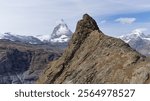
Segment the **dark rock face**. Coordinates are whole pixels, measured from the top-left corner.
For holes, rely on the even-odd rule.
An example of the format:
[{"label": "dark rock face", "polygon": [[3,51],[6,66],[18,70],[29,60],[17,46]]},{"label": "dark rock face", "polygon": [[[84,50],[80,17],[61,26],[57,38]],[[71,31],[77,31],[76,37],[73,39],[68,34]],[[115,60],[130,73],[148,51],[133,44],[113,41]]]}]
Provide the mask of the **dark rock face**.
[{"label": "dark rock face", "polygon": [[70,42],[68,47],[63,54],[58,60],[52,62],[51,61],[49,65],[42,74],[38,80],[37,83],[149,83],[150,81],[149,77],[150,73],[150,64],[146,57],[140,54],[134,50],[127,44],[120,39],[115,38],[104,35],[99,29],[94,19],[92,18],[87,14],[83,15],[83,19],[78,22],[76,30]]},{"label": "dark rock face", "polygon": [[[85,14],[84,16],[83,14],[83,19],[79,21],[76,28],[76,32],[79,33],[77,32],[83,33],[81,32],[85,33],[89,33],[93,31],[94,30],[99,30],[98,26],[94,19],[92,18],[87,14]],[[87,34],[82,34],[85,35]]]},{"label": "dark rock face", "polygon": [[51,50],[47,49],[43,47],[33,45],[29,45],[25,44],[12,42],[10,41],[6,41],[0,40],[0,83],[9,83],[7,84],[16,83],[34,83],[38,78],[42,71],[43,71],[44,67],[46,67],[50,61],[52,61],[56,59],[60,56],[60,54],[59,52],[55,52]]},{"label": "dark rock face", "polygon": [[27,71],[30,65],[31,60],[32,56],[33,55],[29,52],[23,52],[19,51],[16,49],[9,49],[5,51],[7,52],[6,53],[0,60],[0,68],[1,72],[0,70],[1,78],[0,76],[1,80],[0,83],[23,83],[23,79],[22,81],[21,76],[25,70],[26,71]]}]

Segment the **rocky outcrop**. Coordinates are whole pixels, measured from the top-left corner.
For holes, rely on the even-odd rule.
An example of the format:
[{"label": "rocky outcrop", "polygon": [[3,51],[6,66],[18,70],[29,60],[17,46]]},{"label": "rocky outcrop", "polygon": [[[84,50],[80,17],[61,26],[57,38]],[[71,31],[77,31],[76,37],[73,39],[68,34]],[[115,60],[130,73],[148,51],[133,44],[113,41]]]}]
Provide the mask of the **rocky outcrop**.
[{"label": "rocky outcrop", "polygon": [[35,82],[38,78],[43,69],[47,66],[48,62],[52,61],[56,59],[60,56],[60,52],[59,52],[45,48],[45,46],[41,47],[42,46],[28,45],[28,44],[12,42],[7,40],[0,40],[0,83],[5,83],[9,84],[14,83],[35,83]]},{"label": "rocky outcrop", "polygon": [[56,84],[65,83],[149,83],[150,81],[149,74],[150,76],[150,63],[149,63],[147,58],[134,50],[126,43],[119,39],[104,35],[99,29],[94,19],[92,18],[87,14],[85,14],[82,20],[80,20],[77,24],[76,30],[70,42],[68,47],[60,58],[57,60],[49,63],[48,67],[46,68],[38,80],[37,83],[58,83]]}]

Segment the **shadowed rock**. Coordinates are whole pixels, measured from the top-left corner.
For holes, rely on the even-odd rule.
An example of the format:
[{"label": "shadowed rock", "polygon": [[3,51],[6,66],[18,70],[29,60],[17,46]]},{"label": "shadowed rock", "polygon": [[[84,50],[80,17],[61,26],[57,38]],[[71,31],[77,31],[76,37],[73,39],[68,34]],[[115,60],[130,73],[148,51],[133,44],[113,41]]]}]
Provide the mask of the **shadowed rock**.
[{"label": "shadowed rock", "polygon": [[46,46],[42,46],[25,44],[20,42],[19,43],[6,40],[0,40],[0,84],[5,84],[20,83],[18,84],[27,83],[35,83],[35,82],[38,78],[44,68],[47,66],[48,62],[52,61],[56,59],[60,56],[60,53],[55,50],[55,53],[54,50],[49,49],[48,50]]}]

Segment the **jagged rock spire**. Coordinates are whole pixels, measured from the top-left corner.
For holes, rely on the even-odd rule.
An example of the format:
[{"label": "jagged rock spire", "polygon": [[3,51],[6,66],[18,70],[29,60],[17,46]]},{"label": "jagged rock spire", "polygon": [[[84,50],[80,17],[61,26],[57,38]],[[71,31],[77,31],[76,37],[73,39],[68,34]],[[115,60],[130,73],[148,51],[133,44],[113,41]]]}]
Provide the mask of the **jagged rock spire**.
[{"label": "jagged rock spire", "polygon": [[84,14],[82,20],[81,20],[77,23],[76,32],[82,31],[86,31],[84,30],[88,31],[88,33],[92,32],[92,31],[96,30],[100,31],[99,30],[98,26],[95,20],[87,14]]},{"label": "jagged rock spire", "polygon": [[81,20],[80,21],[79,20],[77,24],[75,33],[74,33],[71,41],[73,42],[71,43],[78,44],[76,45],[82,44],[87,37],[88,37],[91,32],[96,31],[101,32],[99,29],[97,24],[95,20],[87,14],[84,14]]},{"label": "jagged rock spire", "polygon": [[80,83],[78,84],[85,83],[120,83],[150,83],[150,65],[149,60],[146,60],[146,57],[143,56],[131,48],[128,44],[124,43],[121,39],[114,38],[103,34],[99,29],[94,19],[92,18],[87,14],[83,15],[83,19],[78,22],[76,30],[70,42],[68,47],[63,54],[59,59],[49,64],[49,66],[43,73],[43,74],[38,81],[40,83]]}]

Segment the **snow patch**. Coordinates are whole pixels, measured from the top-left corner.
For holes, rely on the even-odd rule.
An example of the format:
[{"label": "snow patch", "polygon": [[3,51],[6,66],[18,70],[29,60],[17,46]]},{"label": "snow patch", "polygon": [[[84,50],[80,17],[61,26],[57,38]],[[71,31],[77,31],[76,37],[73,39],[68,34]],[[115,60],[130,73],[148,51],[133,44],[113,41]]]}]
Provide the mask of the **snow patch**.
[{"label": "snow patch", "polygon": [[130,33],[125,35],[120,36],[119,38],[123,40],[127,43],[128,43],[132,40],[138,40],[139,39],[146,40],[150,41],[150,37],[148,37],[148,36],[144,34],[144,31],[148,30],[145,28],[139,28],[134,30]]}]

